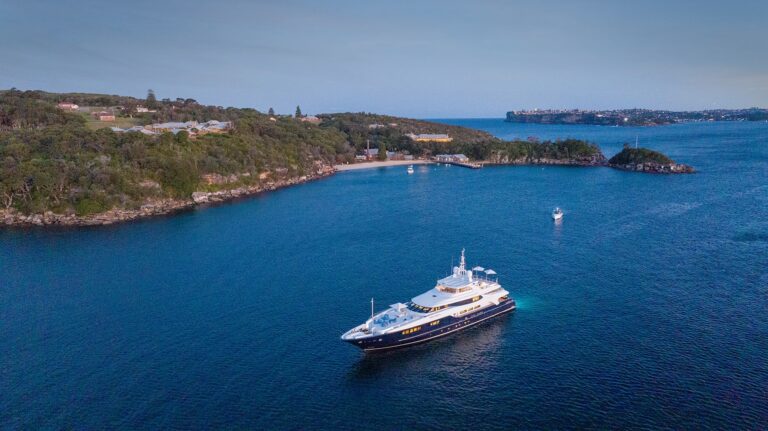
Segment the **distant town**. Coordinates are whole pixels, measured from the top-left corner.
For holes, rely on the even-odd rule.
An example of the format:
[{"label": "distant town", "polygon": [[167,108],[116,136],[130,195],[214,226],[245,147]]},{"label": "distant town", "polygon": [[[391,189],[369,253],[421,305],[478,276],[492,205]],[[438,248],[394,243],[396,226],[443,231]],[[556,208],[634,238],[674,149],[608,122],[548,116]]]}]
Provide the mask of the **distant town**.
[{"label": "distant town", "polygon": [[559,124],[573,124],[619,126],[649,126],[693,122],[736,121],[768,121],[768,109],[753,108],[745,109],[722,109],[695,111],[673,111],[638,109],[604,110],[590,110],[570,109],[566,110],[538,109],[530,110],[510,111],[506,113],[506,121],[518,123]]}]

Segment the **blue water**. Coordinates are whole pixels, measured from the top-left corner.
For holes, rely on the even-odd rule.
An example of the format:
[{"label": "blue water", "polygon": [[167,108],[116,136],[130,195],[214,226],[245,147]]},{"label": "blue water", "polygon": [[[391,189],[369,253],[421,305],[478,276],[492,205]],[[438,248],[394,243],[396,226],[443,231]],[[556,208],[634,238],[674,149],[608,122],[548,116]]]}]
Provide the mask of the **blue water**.
[{"label": "blue water", "polygon": [[[621,428],[766,429],[768,418],[768,123],[712,123],[649,128],[514,125],[495,120],[450,120],[454,123],[486,129],[501,137],[586,138],[598,142],[609,156],[635,139],[701,171],[687,176],[642,175],[604,168],[496,167],[476,171],[455,167],[421,166],[409,177],[403,167],[353,172],[237,202],[124,225],[76,230],[3,230],[0,240],[0,428],[151,429],[235,428],[274,429],[501,429]],[[470,264],[494,268],[520,305],[515,313],[445,339],[406,350],[369,356],[338,340],[341,333],[367,318],[372,295],[379,308],[423,292],[445,273],[465,246]],[[548,215],[555,205],[565,208],[565,222],[555,226]]]}]

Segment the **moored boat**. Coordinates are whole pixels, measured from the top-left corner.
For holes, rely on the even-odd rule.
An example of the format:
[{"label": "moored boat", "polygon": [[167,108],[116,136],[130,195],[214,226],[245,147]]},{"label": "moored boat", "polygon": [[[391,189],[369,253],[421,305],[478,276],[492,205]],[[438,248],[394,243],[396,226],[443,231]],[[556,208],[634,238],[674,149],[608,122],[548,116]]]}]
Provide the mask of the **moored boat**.
[{"label": "moored boat", "polygon": [[343,334],[341,339],[366,351],[379,351],[414,345],[448,335],[516,309],[516,304],[507,291],[492,277],[496,275],[495,271],[477,266],[470,270],[466,269],[464,250],[462,250],[460,265],[453,268],[451,275],[439,280],[435,287],[405,303],[392,304],[386,310],[375,313],[372,306],[371,318]]}]

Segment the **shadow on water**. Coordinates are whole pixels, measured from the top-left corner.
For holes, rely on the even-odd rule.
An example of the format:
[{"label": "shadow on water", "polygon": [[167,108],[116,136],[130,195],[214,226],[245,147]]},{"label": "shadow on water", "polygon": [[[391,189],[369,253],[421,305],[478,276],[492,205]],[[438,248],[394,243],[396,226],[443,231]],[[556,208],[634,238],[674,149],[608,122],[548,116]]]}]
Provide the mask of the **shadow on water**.
[{"label": "shadow on water", "polygon": [[[450,362],[467,363],[478,365],[494,356],[504,342],[503,334],[507,328],[513,329],[511,324],[517,311],[494,318],[491,320],[444,337],[421,344],[408,347],[381,352],[366,352],[350,370],[348,374],[350,380],[362,380],[380,377],[397,370],[401,371],[405,369],[415,373],[434,369],[436,364],[450,365],[446,358],[450,358]],[[446,367],[444,371],[451,372],[450,367]]]}]

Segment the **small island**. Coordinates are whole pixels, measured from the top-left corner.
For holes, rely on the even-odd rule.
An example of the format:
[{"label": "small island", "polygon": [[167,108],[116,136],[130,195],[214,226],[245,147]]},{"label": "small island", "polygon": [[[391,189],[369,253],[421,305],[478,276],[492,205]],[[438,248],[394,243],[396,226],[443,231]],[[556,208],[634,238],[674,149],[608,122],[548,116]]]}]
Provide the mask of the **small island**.
[{"label": "small island", "polygon": [[72,226],[103,225],[164,214],[268,191],[329,176],[337,172],[335,166],[369,162],[390,163],[446,162],[476,168],[488,165],[518,165],[607,166],[639,172],[666,173],[692,172],[692,168],[678,164],[655,152],[626,149],[608,161],[597,145],[576,138],[542,142],[532,137],[525,140],[504,140],[480,130],[421,120],[367,113],[338,113],[304,116],[299,107],[290,115],[240,108],[203,105],[192,99],[157,99],[150,89],[145,99],[116,95],[10,90],[0,91],[0,226]]},{"label": "small island", "polygon": [[690,173],[696,172],[691,166],[677,163],[662,153],[645,148],[632,148],[627,144],[625,144],[623,150],[608,160],[608,165],[614,168],[640,172],[667,174]]}]

